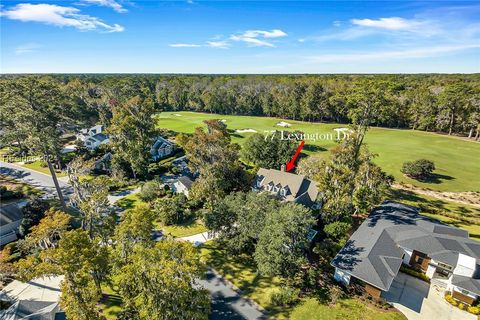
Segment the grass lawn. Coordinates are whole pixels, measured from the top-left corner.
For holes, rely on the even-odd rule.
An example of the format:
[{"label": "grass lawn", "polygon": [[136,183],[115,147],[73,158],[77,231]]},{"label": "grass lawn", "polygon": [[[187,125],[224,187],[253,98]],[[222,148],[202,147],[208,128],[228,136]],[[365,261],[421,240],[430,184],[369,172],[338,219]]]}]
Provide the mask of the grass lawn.
[{"label": "grass lawn", "polygon": [[384,312],[355,299],[345,299],[338,302],[336,306],[332,307],[318,301],[312,298],[305,298],[297,305],[291,308],[285,307],[276,307],[271,304],[270,297],[272,293],[279,290],[284,285],[281,279],[277,277],[266,277],[258,274],[252,261],[250,256],[242,255],[230,256],[214,241],[210,241],[201,247],[202,258],[206,263],[217,271],[225,278],[231,282],[242,291],[242,295],[255,301],[267,310],[272,318],[279,319],[292,319],[301,320],[320,319],[324,320],[357,319],[372,320],[376,319],[385,320],[402,320],[406,319],[403,315],[395,312]]},{"label": "grass lawn", "polygon": [[197,221],[189,221],[182,224],[175,225],[165,226],[158,225],[158,228],[163,230],[165,234],[169,234],[175,237],[184,237],[193,235],[205,232],[207,229],[204,225]]},{"label": "grass lawn", "polygon": [[139,198],[138,193],[134,193],[136,194],[130,194],[122,198],[115,202],[115,206],[116,205],[124,209],[124,210],[131,209],[137,206],[143,204],[147,204]]},{"label": "grass lawn", "polygon": [[[472,178],[480,176],[480,143],[470,141],[460,138],[419,131],[378,128],[371,128],[367,134],[366,141],[371,151],[379,155],[375,160],[385,171],[394,176],[395,180],[433,190],[457,192],[468,191],[480,191],[480,179]],[[275,130],[300,130],[307,134],[317,134],[321,139],[314,141],[306,141],[305,154],[319,152],[328,155],[327,150],[336,144],[332,139],[336,137],[336,133],[333,129],[347,126],[342,124],[333,124],[313,123],[285,120],[293,125],[288,129],[276,126],[280,119],[263,117],[221,115],[189,112],[165,112],[158,115],[158,127],[165,128],[178,132],[192,133],[196,127],[204,126],[202,121],[206,119],[225,119],[228,129],[253,129],[262,134],[266,131]],[[400,171],[403,162],[420,158],[426,158],[434,161],[437,169],[435,178],[428,182],[419,182],[404,176]],[[232,141],[242,144],[251,133],[237,133],[232,131]]]},{"label": "grass lawn", "polygon": [[[48,167],[43,167],[41,164],[43,163],[39,160],[29,163],[27,163],[20,165],[26,168],[46,174],[50,176],[51,175],[49,170]],[[60,170],[55,170],[57,177],[62,177],[66,176],[66,173]]]},{"label": "grass lawn", "polygon": [[480,239],[480,208],[476,207],[438,199],[424,195],[420,195],[411,191],[405,190],[393,189],[389,198],[400,202],[419,207],[422,214],[439,220],[450,225],[467,230],[472,238]]},{"label": "grass lawn", "polygon": [[121,298],[110,286],[106,285],[102,285],[103,294],[100,306],[103,315],[108,320],[112,319],[117,319],[117,315],[122,311],[121,305],[122,303]]},{"label": "grass lawn", "polygon": [[288,319],[295,320],[337,320],[341,319],[356,320],[405,320],[406,318],[402,313],[389,311],[383,312],[368,305],[361,301],[354,299],[348,299],[340,300],[334,307],[323,304],[312,298],[307,298],[294,308],[290,314]]}]

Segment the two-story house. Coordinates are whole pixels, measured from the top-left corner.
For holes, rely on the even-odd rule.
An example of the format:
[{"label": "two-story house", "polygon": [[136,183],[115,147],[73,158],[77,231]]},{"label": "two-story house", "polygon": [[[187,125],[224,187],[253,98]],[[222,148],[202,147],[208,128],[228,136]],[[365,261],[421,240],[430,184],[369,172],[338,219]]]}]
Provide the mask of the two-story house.
[{"label": "two-story house", "polygon": [[97,125],[88,129],[83,129],[76,135],[77,139],[84,142],[85,146],[89,150],[94,150],[100,146],[101,144],[105,144],[109,142],[109,136],[103,133],[104,129],[102,125]]},{"label": "two-story house", "polygon": [[153,160],[155,161],[162,158],[167,156],[173,153],[174,149],[174,146],[172,142],[162,137],[157,137],[150,150],[150,154],[151,154]]},{"label": "two-story house", "polygon": [[338,253],[331,263],[335,268],[334,279],[347,285],[355,278],[361,280],[365,285],[366,291],[377,298],[381,295],[382,291],[388,291],[402,264],[410,266],[422,271],[430,278],[431,282],[451,293],[455,299],[467,304],[473,304],[480,295],[480,243],[470,239],[467,231],[448,226],[424,216],[420,215],[417,208],[394,202],[387,202],[374,209],[368,217],[352,235],[345,245]]},{"label": "two-story house", "polygon": [[320,204],[317,200],[319,193],[318,189],[315,183],[304,176],[286,172],[283,170],[268,169],[260,168],[256,175],[253,183],[252,190],[256,192],[267,192],[276,196],[280,199],[284,201],[299,203],[312,208],[319,208]]}]

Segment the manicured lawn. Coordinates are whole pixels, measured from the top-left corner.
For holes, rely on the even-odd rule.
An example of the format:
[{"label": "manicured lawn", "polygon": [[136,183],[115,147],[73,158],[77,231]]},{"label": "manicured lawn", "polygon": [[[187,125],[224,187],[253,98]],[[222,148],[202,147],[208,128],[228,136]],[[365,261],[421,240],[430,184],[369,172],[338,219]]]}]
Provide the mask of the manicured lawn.
[{"label": "manicured lawn", "polygon": [[[378,128],[371,128],[367,134],[366,141],[371,151],[379,155],[375,161],[387,172],[392,175],[399,181],[434,190],[455,192],[468,191],[480,191],[480,179],[473,178],[480,176],[480,143],[470,141],[460,138],[419,131]],[[206,119],[225,119],[228,127],[232,132],[232,141],[242,144],[251,133],[238,133],[233,131],[239,129],[253,129],[262,134],[266,131],[277,130],[298,130],[310,135],[317,134],[318,141],[306,141],[305,154],[318,152],[328,156],[328,150],[336,144],[334,140],[336,136],[335,128],[345,127],[345,124],[331,124],[313,123],[285,120],[292,125],[289,129],[285,129],[275,125],[282,119],[262,117],[220,115],[189,112],[165,112],[158,115],[158,127],[165,128],[178,132],[192,133],[196,127],[204,126],[202,121]],[[426,158],[434,161],[437,169],[435,172],[436,176],[428,182],[420,182],[403,176],[400,169],[404,161],[410,161],[420,158]]]},{"label": "manicured lawn", "polygon": [[165,235],[169,235],[169,234],[175,237],[185,237],[205,232],[207,229],[204,225],[197,221],[190,221],[185,223],[177,225],[163,226],[159,225],[158,228],[163,230]]},{"label": "manicured lawn", "polygon": [[[49,170],[48,167],[44,167],[40,164],[43,163],[39,160],[33,162],[24,164],[21,166],[49,175],[51,175]],[[59,170],[55,170],[57,177],[63,177],[67,175],[63,172],[64,171]]]},{"label": "manicured lawn", "polygon": [[424,195],[420,195],[411,191],[403,190],[393,189],[389,198],[400,202],[419,207],[422,214],[439,220],[450,225],[467,230],[470,234],[470,236],[475,238],[480,239],[480,208],[476,207],[438,199]]},{"label": "manicured lawn", "polygon": [[270,298],[272,293],[279,290],[284,285],[281,279],[277,277],[265,277],[258,274],[255,269],[250,256],[243,255],[231,256],[215,241],[209,241],[201,249],[202,258],[208,265],[213,267],[217,271],[225,278],[230,281],[242,291],[242,295],[252,299],[267,310],[272,318],[277,319],[287,319],[306,320],[315,319],[336,320],[351,319],[374,320],[378,319],[383,320],[404,320],[406,319],[402,314],[394,312],[384,312],[355,299],[345,299],[338,302],[336,306],[332,307],[313,298],[305,298],[297,305],[293,307],[275,307],[271,305]]},{"label": "manicured lawn", "polygon": [[131,209],[137,206],[142,204],[146,204],[146,203],[142,201],[139,197],[137,193],[133,194],[131,194],[124,197],[117,201],[116,201],[115,205],[116,205],[124,209],[124,210],[129,209]]},{"label": "manicured lawn", "polygon": [[356,320],[405,320],[406,318],[402,313],[387,311],[383,312],[355,299],[348,299],[340,300],[334,307],[323,304],[312,298],[307,298],[294,308],[290,314],[288,319],[295,320],[337,320],[341,319]]}]

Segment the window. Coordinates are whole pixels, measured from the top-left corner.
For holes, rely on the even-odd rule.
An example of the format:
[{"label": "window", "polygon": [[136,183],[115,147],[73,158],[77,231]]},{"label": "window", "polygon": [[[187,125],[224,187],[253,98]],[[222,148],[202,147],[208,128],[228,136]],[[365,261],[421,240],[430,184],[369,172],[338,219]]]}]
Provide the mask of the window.
[{"label": "window", "polygon": [[461,293],[467,295],[471,294],[470,293],[469,291],[462,289],[459,288]]}]

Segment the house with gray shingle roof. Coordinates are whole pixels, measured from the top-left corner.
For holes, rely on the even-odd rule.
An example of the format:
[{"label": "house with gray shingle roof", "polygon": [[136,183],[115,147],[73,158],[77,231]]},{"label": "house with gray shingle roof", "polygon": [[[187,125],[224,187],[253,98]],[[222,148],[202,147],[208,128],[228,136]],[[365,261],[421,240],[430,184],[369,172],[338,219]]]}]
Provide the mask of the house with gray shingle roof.
[{"label": "house with gray shingle roof", "polygon": [[375,296],[379,297],[382,291],[388,291],[402,264],[410,266],[423,272],[436,284],[452,294],[454,298],[468,304],[473,304],[480,295],[480,243],[470,239],[467,231],[445,225],[438,221],[420,215],[417,208],[394,202],[387,202],[374,209],[368,217],[352,235],[345,245],[338,253],[331,263],[335,268],[334,278],[348,286],[352,279],[357,279],[364,283],[368,292]]},{"label": "house with gray shingle roof", "polygon": [[276,195],[280,200],[299,203],[312,208],[316,208],[320,207],[318,199],[319,193],[316,183],[308,179],[303,175],[298,175],[280,170],[260,168],[256,175],[252,188],[253,191],[258,192],[267,192]]}]

